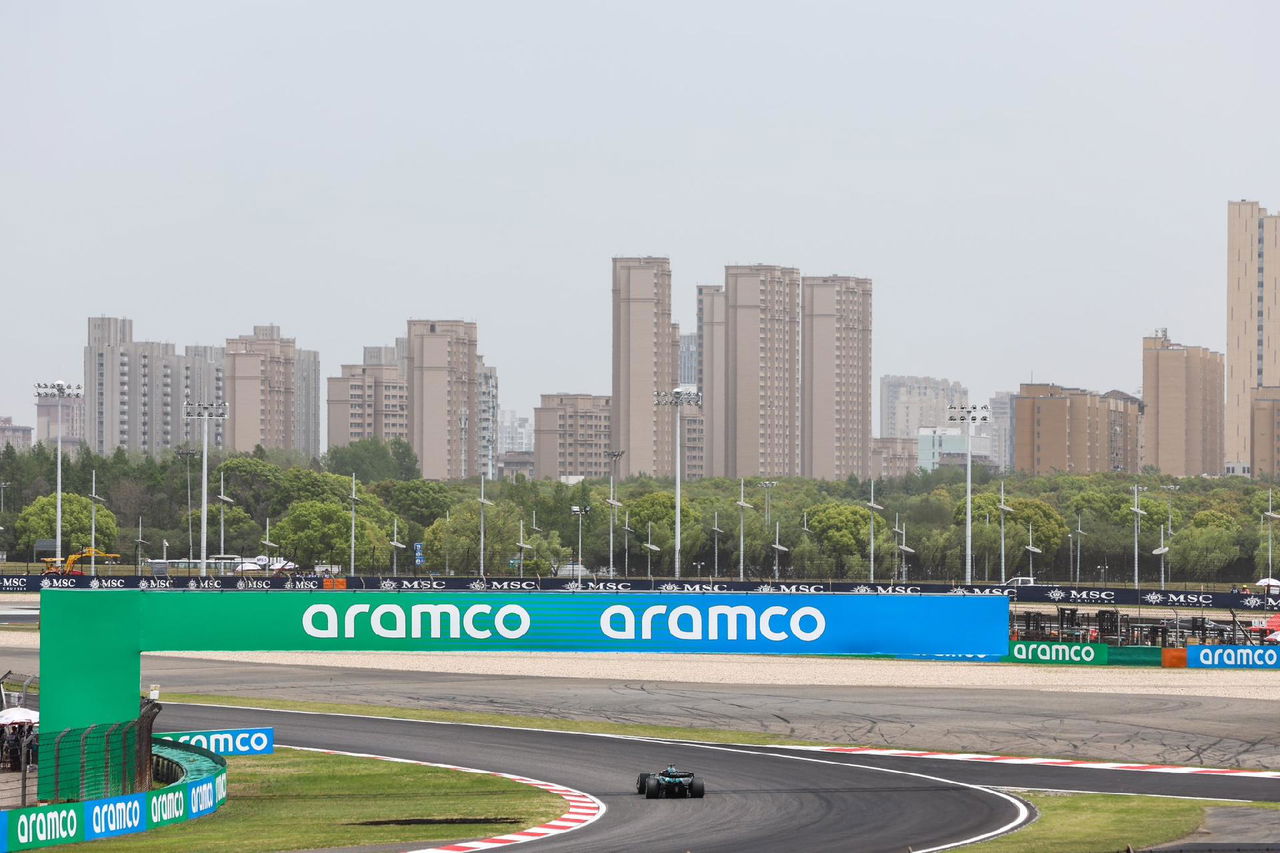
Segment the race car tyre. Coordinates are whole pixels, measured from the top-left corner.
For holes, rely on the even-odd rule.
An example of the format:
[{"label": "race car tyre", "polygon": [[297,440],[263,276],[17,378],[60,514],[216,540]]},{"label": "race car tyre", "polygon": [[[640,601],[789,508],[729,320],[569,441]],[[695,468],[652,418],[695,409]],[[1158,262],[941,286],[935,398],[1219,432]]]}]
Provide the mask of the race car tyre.
[{"label": "race car tyre", "polygon": [[651,777],[646,780],[645,791],[645,798],[650,799],[659,798],[661,790],[660,782],[655,778]]},{"label": "race car tyre", "polygon": [[641,794],[645,793],[646,785],[650,775],[649,773],[642,773],[638,775],[636,783],[636,793]]},{"label": "race car tyre", "polygon": [[694,779],[689,786],[689,796],[696,798],[703,798],[705,795],[705,786],[701,779]]}]

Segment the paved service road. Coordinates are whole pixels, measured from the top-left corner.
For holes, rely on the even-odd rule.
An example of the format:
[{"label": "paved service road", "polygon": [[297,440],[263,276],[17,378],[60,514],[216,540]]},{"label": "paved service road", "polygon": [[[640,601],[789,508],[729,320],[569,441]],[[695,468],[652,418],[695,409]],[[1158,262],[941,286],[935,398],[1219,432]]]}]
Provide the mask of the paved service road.
[{"label": "paved service road", "polygon": [[[608,809],[601,819],[583,829],[535,843],[539,853],[554,851],[775,851],[785,849],[884,851],[931,850],[1017,825],[1031,816],[1024,805],[1008,795],[924,776],[914,768],[876,769],[842,757],[771,754],[767,751],[540,731],[167,704],[157,721],[157,731],[275,726],[277,743],[378,754],[509,772],[575,787],[601,799]],[[704,800],[647,800],[634,792],[636,773],[657,770],[668,762],[692,770],[706,779],[707,793]]]}]

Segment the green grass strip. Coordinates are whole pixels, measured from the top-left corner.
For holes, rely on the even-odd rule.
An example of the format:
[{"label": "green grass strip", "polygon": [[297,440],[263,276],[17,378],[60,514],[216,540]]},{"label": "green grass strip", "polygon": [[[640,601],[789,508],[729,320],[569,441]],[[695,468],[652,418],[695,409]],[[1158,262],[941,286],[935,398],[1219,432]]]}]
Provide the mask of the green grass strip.
[{"label": "green grass strip", "polygon": [[565,812],[565,800],[546,791],[499,777],[369,759],[285,750],[272,755],[228,758],[228,801],[218,813],[186,823],[92,844],[95,851],[145,851],[149,853],[188,853],[192,851],[231,851],[249,853],[395,843],[434,846],[441,843],[510,833],[552,820]]},{"label": "green grass strip", "polygon": [[1033,804],[1040,813],[1040,818],[1026,828],[994,840],[964,848],[979,853],[1118,853],[1130,845],[1136,850],[1189,837],[1201,825],[1206,808],[1214,806],[1237,807],[1280,808],[1280,804],[1253,804],[1140,796],[1017,792],[1019,796]]}]

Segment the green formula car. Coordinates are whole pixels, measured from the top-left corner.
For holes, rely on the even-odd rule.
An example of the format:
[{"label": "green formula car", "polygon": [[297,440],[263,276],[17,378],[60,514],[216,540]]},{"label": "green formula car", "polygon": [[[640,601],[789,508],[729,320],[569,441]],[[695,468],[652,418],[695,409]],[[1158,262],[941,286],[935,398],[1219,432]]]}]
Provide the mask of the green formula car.
[{"label": "green formula car", "polygon": [[638,775],[636,783],[637,794],[644,794],[647,799],[684,797],[691,798],[703,798],[705,794],[705,784],[691,772],[679,770],[672,764],[665,769],[656,773],[642,773]]}]

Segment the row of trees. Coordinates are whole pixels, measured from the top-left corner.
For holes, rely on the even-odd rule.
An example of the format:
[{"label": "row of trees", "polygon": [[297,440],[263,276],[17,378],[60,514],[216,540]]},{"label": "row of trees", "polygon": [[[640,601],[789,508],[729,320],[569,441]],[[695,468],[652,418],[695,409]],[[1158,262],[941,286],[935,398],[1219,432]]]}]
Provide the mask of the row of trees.
[{"label": "row of trees", "polygon": [[[280,553],[301,564],[348,563],[352,480],[356,476],[357,568],[382,572],[392,563],[392,532],[404,543],[424,543],[425,570],[473,574],[480,564],[478,481],[431,483],[417,477],[417,461],[404,443],[357,442],[309,465],[269,452],[211,458],[210,495],[223,485],[234,504],[211,504],[208,551],[216,552],[221,520],[227,551],[247,556],[263,553],[267,521]],[[1079,568],[1083,580],[1127,580],[1133,574],[1133,485],[1138,485],[1143,518],[1138,544],[1141,575],[1153,580],[1160,568],[1152,549],[1167,544],[1166,567],[1172,580],[1251,580],[1254,573],[1269,573],[1269,488],[1241,478],[1179,480],[1148,473],[1136,478],[1122,475],[1011,477],[1006,480],[1005,575],[1027,574],[1032,556],[1024,546],[1034,540],[1036,574],[1066,581]],[[870,574],[870,483],[828,481],[781,479],[766,494],[760,484],[750,480],[740,532],[737,480],[687,481],[682,503],[682,563],[686,574],[736,576],[740,556],[751,576],[772,575],[776,536],[786,548],[779,565],[787,576],[862,579]],[[576,559],[580,521],[583,562],[592,570],[612,564],[620,571],[668,575],[672,569],[675,504],[671,482],[639,477],[619,484],[611,552],[608,482],[557,483],[521,480],[486,484],[484,565],[491,572],[512,572],[523,554],[524,571],[539,574]],[[64,550],[69,553],[88,544],[91,482],[97,476],[99,546],[153,558],[167,539],[170,557],[199,554],[199,459],[132,457],[120,452],[103,458],[81,449],[64,459]],[[887,578],[899,559],[899,542],[911,548],[903,566],[910,578],[957,579],[963,576],[965,502],[962,472],[944,470],[877,484],[876,577]],[[20,454],[8,446],[0,455],[0,483],[6,483],[0,545],[13,556],[29,554],[36,539],[53,537],[54,457],[47,447]],[[977,579],[1001,577],[999,484],[980,471],[975,480],[973,546]],[[139,519],[149,547],[134,545]],[[192,513],[188,513],[188,464],[191,468]],[[412,565],[411,554],[401,554],[400,567]],[[572,506],[591,508],[585,515],[573,515]]]}]

